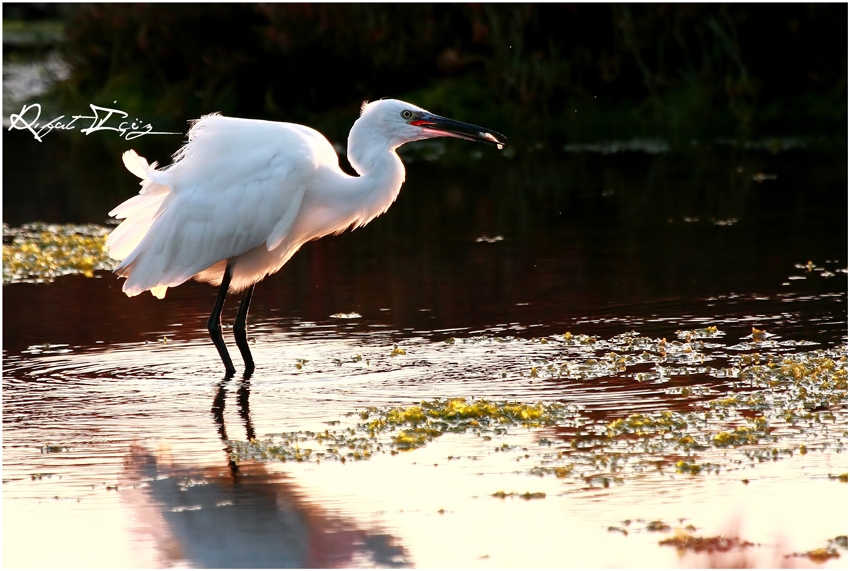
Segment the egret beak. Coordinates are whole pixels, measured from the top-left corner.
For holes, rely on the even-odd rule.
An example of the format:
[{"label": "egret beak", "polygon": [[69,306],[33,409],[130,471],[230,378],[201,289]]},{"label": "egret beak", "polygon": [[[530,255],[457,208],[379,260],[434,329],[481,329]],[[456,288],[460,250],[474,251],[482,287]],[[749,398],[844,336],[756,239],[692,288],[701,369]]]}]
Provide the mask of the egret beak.
[{"label": "egret beak", "polygon": [[409,122],[410,125],[419,127],[428,133],[437,136],[453,137],[471,141],[495,144],[500,150],[504,145],[507,139],[503,134],[481,127],[428,113],[421,113]]}]

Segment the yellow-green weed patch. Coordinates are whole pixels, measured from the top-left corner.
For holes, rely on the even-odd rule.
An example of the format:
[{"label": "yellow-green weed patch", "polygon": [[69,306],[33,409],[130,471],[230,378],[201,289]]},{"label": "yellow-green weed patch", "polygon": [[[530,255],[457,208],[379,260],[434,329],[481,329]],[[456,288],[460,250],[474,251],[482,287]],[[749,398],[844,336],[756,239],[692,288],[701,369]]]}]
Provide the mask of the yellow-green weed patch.
[{"label": "yellow-green weed patch", "polygon": [[53,281],[57,277],[70,274],[81,274],[91,278],[96,270],[111,270],[114,264],[103,249],[105,239],[111,228],[92,224],[83,225],[34,223],[28,223],[16,229],[3,224],[3,284],[23,282],[40,283]]}]

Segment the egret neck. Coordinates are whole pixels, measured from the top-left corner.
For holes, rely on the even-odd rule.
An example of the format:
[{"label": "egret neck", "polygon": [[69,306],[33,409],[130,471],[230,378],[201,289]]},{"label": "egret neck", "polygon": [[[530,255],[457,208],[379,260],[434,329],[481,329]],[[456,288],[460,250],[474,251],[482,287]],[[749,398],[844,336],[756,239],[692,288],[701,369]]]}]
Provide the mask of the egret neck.
[{"label": "egret neck", "polygon": [[[395,141],[357,120],[351,130],[348,142],[348,160],[359,176],[352,177],[339,170],[327,171],[315,189],[312,196],[305,197],[306,206],[319,205],[324,212],[319,216],[324,223],[318,225],[327,230],[319,235],[329,232],[340,232],[350,227],[360,227],[387,211],[397,197],[405,179],[405,167],[394,150],[405,141]],[[313,223],[318,220],[310,216]]]}]

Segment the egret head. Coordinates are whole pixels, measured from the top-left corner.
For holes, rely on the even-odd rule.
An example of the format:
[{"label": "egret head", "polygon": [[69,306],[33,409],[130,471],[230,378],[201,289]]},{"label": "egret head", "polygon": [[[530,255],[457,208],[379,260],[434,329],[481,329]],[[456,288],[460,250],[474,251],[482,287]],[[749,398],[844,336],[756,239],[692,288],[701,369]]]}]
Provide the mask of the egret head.
[{"label": "egret head", "polygon": [[498,132],[436,115],[414,105],[394,99],[385,99],[369,103],[365,102],[361,109],[361,116],[355,124],[355,128],[360,124],[368,129],[373,135],[383,137],[393,149],[408,142],[438,137],[450,137],[493,144],[501,149],[507,138]]}]

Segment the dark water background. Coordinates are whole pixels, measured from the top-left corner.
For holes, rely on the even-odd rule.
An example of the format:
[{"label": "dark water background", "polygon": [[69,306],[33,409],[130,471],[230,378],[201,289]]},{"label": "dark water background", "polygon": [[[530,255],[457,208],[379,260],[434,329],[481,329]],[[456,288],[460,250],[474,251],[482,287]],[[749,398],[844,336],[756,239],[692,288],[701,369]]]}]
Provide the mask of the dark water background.
[{"label": "dark water background", "polygon": [[[846,155],[822,141],[766,141],[761,148],[740,149],[728,144],[698,145],[686,151],[648,152],[602,152],[544,149],[508,158],[498,152],[452,141],[437,148],[461,157],[450,162],[418,158],[408,165],[407,182],[391,210],[366,228],[306,245],[281,272],[259,285],[251,312],[319,321],[334,313],[354,311],[399,331],[490,327],[507,323],[573,328],[581,319],[670,317],[693,313],[721,316],[707,307],[707,299],[721,297],[734,313],[750,311],[734,296],[779,299],[801,293],[846,292],[846,273],[822,280],[788,281],[798,263],[846,267],[847,237]],[[120,280],[105,274],[97,282],[70,276],[51,286],[19,284],[4,289],[4,347],[11,352],[38,343],[132,342],[175,321],[187,321],[181,314],[191,307],[199,313],[178,336],[199,327],[216,291],[196,283],[172,290],[162,304],[145,295],[129,300],[120,295]],[[105,223],[107,210],[135,192],[135,183],[112,154],[96,157],[97,147],[74,132],[63,141],[56,135],[40,144],[20,132],[4,133],[4,222],[14,225],[29,221]],[[780,327],[803,328],[802,336],[818,336],[821,329],[813,324],[776,323]],[[152,156],[167,164],[168,150]],[[637,144],[654,151],[651,141]]]}]

